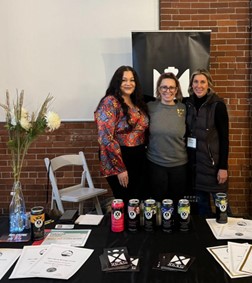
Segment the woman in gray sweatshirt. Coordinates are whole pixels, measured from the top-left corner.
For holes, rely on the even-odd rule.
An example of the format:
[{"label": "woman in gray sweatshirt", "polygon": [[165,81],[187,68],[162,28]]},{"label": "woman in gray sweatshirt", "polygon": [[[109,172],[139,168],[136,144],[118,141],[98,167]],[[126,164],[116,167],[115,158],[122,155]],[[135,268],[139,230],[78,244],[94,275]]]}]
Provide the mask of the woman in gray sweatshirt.
[{"label": "woman in gray sweatshirt", "polygon": [[156,89],[156,101],[149,102],[148,106],[150,118],[149,135],[149,140],[147,152],[148,166],[148,181],[151,197],[158,201],[169,198],[173,200],[175,207],[180,198],[183,198],[186,190],[187,178],[187,161],[188,163],[185,140],[186,123],[185,125],[186,110],[185,105],[181,102],[182,98],[182,94],[179,82],[175,75],[172,73],[164,73],[158,78]]}]

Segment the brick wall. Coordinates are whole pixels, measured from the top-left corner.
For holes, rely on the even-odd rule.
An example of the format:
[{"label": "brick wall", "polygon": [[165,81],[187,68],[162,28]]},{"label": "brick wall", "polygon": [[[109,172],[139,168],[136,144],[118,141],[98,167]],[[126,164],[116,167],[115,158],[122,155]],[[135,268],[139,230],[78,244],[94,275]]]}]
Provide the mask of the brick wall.
[{"label": "brick wall", "polygon": [[[70,123],[62,123],[60,129],[48,135],[40,136],[32,145],[29,149],[27,154],[22,172],[21,179],[22,186],[26,204],[28,211],[32,206],[41,205],[49,209],[50,204],[47,200],[47,175],[44,163],[44,158],[47,157],[51,158],[57,155],[78,153],[80,150],[84,151],[94,184],[97,187],[108,188],[106,180],[99,175],[98,152],[96,129],[94,122],[72,122]],[[0,123],[0,153],[1,157],[0,164],[0,190],[1,194],[0,203],[0,213],[7,213],[10,200],[10,193],[13,182],[11,171],[11,167],[10,156],[6,147],[6,142],[8,139],[6,130],[3,123]],[[72,168],[68,168],[73,171],[68,172],[61,172],[61,176],[58,178],[58,182],[62,187],[64,179],[64,185],[72,185],[80,177],[81,172],[74,173]],[[107,195],[99,197],[103,201],[112,196],[110,190]],[[91,201],[86,201],[86,212],[91,208]],[[72,208],[78,206],[66,203],[66,208]]]},{"label": "brick wall", "polygon": [[[195,1],[185,0],[160,0],[160,30],[187,30],[212,29],[210,68],[218,94],[226,100],[230,119],[230,133],[229,184],[230,192],[229,196],[232,210],[235,215],[252,215],[251,198],[251,179],[252,175],[251,148],[252,101],[250,79],[251,74],[250,41],[250,1],[238,0],[234,1],[230,0]],[[22,182],[26,203],[28,209],[35,205],[42,205],[48,207],[46,203],[47,177],[43,159],[47,156],[51,157],[66,153],[77,153],[80,149],[85,152],[95,186],[108,188],[106,181],[100,176],[98,163],[96,130],[93,122],[64,122],[60,129],[49,135],[40,137],[30,148],[25,162],[22,177]],[[0,213],[7,213],[10,200],[10,192],[13,181],[11,174],[10,159],[6,148],[7,134],[3,123],[0,123],[0,191],[1,195],[0,202]],[[74,177],[71,172],[63,176],[70,182]],[[111,190],[104,198],[111,197]]]},{"label": "brick wall", "polygon": [[251,57],[250,59],[251,46],[250,9],[251,1],[233,0],[214,0],[210,1],[202,0],[196,0],[192,1],[188,0],[160,0],[160,29],[165,30],[178,30],[211,29],[210,70],[215,83],[215,89],[219,95],[225,99],[228,108],[230,123],[229,189],[229,197],[233,213],[237,215],[252,214],[251,201],[251,127],[252,111],[251,78]]}]

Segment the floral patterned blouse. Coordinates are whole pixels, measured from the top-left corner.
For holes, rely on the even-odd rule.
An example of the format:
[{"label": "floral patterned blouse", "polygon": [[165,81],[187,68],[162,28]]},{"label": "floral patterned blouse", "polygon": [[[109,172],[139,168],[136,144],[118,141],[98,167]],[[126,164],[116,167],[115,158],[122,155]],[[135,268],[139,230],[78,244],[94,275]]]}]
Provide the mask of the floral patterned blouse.
[{"label": "floral patterned blouse", "polygon": [[132,129],[128,124],[120,103],[115,97],[111,95],[104,98],[94,115],[98,130],[98,142],[100,146],[100,157],[101,173],[105,176],[116,175],[122,172],[126,171],[126,169],[122,158],[120,146],[126,146],[131,147],[141,145],[145,143],[145,130],[148,128],[149,122],[147,115],[143,113],[136,107],[130,108],[129,113],[131,117],[130,122]]}]

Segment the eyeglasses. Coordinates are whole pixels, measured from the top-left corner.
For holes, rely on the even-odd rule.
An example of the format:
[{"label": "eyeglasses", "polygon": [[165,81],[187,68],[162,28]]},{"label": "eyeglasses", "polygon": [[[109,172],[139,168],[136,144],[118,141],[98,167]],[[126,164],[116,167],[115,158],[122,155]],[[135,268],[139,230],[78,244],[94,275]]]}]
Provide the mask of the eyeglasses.
[{"label": "eyeglasses", "polygon": [[169,87],[165,86],[161,86],[159,87],[160,91],[164,92],[168,91],[168,90],[172,92],[176,90],[177,88],[178,87],[171,86]]}]

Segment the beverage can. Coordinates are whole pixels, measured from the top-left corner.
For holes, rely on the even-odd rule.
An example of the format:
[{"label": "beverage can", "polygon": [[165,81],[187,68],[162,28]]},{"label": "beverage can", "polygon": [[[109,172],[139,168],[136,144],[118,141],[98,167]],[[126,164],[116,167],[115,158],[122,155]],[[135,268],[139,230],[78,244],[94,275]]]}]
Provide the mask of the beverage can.
[{"label": "beverage can", "polygon": [[31,231],[32,239],[36,241],[36,240],[40,240],[44,238],[44,226],[45,218],[44,207],[40,206],[36,206],[36,207],[31,208],[30,222],[31,222]]},{"label": "beverage can", "polygon": [[164,199],[162,202],[161,210],[162,218],[162,230],[165,232],[171,233],[173,229],[174,223],[174,215],[173,210],[174,212],[173,200],[169,199]]},{"label": "beverage can", "polygon": [[180,231],[187,231],[189,230],[190,220],[190,204],[189,200],[185,199],[180,199],[178,203],[178,207],[179,223],[179,227]]},{"label": "beverage can", "polygon": [[124,231],[124,203],[122,199],[115,199],[112,201],[111,210],[111,230],[114,232],[120,232]]},{"label": "beverage can", "polygon": [[228,203],[227,194],[225,193],[218,193],[217,192],[215,201],[216,213],[216,222],[223,224],[227,223],[227,211]]},{"label": "beverage can", "polygon": [[156,210],[157,212],[156,201],[153,199],[148,199],[144,201],[144,227],[145,231],[154,231],[156,224]]},{"label": "beverage can", "polygon": [[139,230],[140,220],[140,203],[138,199],[130,199],[128,205],[128,213],[127,217],[128,221],[127,222],[128,230],[132,232],[135,232]]}]

